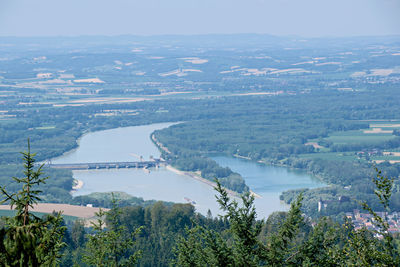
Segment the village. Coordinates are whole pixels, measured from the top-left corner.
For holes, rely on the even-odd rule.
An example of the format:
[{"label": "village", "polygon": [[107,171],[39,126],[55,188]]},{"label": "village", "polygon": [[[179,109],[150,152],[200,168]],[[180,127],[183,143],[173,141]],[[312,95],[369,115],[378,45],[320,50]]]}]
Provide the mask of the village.
[{"label": "village", "polygon": [[[376,224],[374,224],[374,220],[373,215],[372,215],[368,213],[362,213],[358,210],[353,210],[355,211],[346,213],[346,217],[351,220],[356,230],[361,230],[359,229],[365,228],[371,231],[375,231],[379,230]],[[396,212],[392,212],[392,213],[387,214],[387,221],[389,225],[388,230],[388,232],[392,233],[396,233],[400,232],[400,213]],[[382,218],[385,218],[385,213],[383,212],[376,212],[376,214]]]}]

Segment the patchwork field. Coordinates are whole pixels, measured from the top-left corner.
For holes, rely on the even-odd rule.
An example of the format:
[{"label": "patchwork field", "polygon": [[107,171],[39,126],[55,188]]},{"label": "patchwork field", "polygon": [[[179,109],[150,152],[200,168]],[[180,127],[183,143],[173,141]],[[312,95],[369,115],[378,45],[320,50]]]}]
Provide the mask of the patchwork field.
[{"label": "patchwork field", "polygon": [[394,138],[393,134],[391,133],[386,133],[378,132],[371,130],[356,130],[354,131],[336,132],[325,139],[332,142],[335,144],[353,144],[378,143],[386,141]]},{"label": "patchwork field", "polygon": [[353,161],[358,159],[354,152],[321,152],[319,153],[313,153],[303,154],[299,155],[299,158],[315,159],[318,158],[326,160],[330,160],[347,161]]},{"label": "patchwork field", "polygon": [[[323,139],[329,143],[330,143],[330,147],[337,145],[356,145],[381,144],[396,137],[393,133],[400,130],[400,121],[396,120],[370,120],[369,123],[369,128],[365,129],[335,132]],[[342,152],[334,152],[328,147],[321,146],[316,139],[311,139],[304,145],[311,145],[317,149],[317,153],[302,154],[298,156],[301,158],[308,158],[312,159],[319,158],[327,160],[362,161],[369,161],[377,163],[381,163],[385,161],[392,163],[400,163],[400,151],[390,150],[358,151],[358,150]]]}]

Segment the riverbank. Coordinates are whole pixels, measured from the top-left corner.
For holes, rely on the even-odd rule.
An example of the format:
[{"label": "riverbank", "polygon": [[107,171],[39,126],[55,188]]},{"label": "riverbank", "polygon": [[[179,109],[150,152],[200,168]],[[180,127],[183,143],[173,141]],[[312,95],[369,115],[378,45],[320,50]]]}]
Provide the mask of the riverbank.
[{"label": "riverbank", "polygon": [[[167,164],[166,169],[180,175],[187,176],[202,182],[214,188],[218,185],[216,183],[206,179],[195,173],[191,172],[189,172],[181,171],[175,168],[170,165],[168,165]],[[226,188],[224,188],[227,192],[230,195],[236,197],[240,197],[240,195],[239,193]],[[262,198],[261,196],[250,190],[250,194],[256,198]]]},{"label": "riverbank", "polygon": [[[335,184],[329,184],[326,180],[324,176],[320,174],[311,172],[306,169],[302,168],[292,167],[294,166],[284,163],[277,163],[266,161],[265,161],[260,160],[256,162],[269,166],[267,165],[273,166],[282,167],[286,168],[290,170],[299,171],[306,173],[311,176],[315,178],[327,187],[333,186]],[[250,161],[254,161],[252,160],[250,159]]]},{"label": "riverbank", "polygon": [[[170,165],[168,165],[167,164],[166,169],[177,174],[190,177],[206,184],[214,188],[215,187],[218,185],[216,183],[206,179],[192,172],[189,172],[181,171],[175,168]],[[229,194],[233,196],[238,197],[240,196],[239,193],[233,191],[225,188],[225,189],[227,192]]]},{"label": "riverbank", "polygon": [[84,183],[83,181],[76,179],[74,179],[72,189],[70,192],[70,194],[72,194],[83,187]]},{"label": "riverbank", "polygon": [[322,183],[326,184],[326,186],[332,186],[326,182],[328,181],[325,181],[323,176],[318,174],[313,173],[305,169],[301,168],[294,167],[288,164],[280,162],[281,163],[277,163],[272,161],[258,160],[259,161],[254,160],[249,157],[242,156],[237,154],[232,154],[233,157],[243,159],[248,160],[252,162],[256,162],[267,166],[273,166],[286,168],[290,170],[299,171],[306,173],[311,176],[317,179]]},{"label": "riverbank", "polygon": [[167,149],[169,148],[165,147],[162,143],[157,140],[153,132],[151,135],[151,139],[156,146],[161,150],[169,154],[172,153]]},{"label": "riverbank", "polygon": [[[213,187],[213,188],[216,187],[216,183],[213,182],[204,178],[200,175],[193,172],[187,172],[181,171],[169,165],[167,165],[167,169],[180,175],[188,176],[204,183]],[[161,142],[157,140],[154,134],[151,134],[151,139],[153,142],[158,148],[166,153],[170,154],[171,153],[168,149],[168,148],[164,146]],[[229,194],[236,197],[240,197],[240,193],[234,191],[229,189],[225,188],[228,194]],[[249,190],[251,195],[255,197],[256,198],[262,198],[261,196],[250,190]]]}]

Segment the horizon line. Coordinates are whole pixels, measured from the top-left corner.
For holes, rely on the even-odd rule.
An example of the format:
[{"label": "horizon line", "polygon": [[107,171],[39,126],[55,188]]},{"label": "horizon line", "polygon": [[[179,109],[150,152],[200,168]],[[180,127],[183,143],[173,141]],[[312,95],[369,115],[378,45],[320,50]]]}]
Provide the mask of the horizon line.
[{"label": "horizon line", "polygon": [[102,37],[110,38],[115,37],[140,37],[144,38],[149,37],[194,37],[217,36],[238,36],[242,35],[265,36],[281,38],[292,38],[315,39],[336,39],[359,38],[367,38],[390,37],[400,37],[400,34],[378,34],[367,35],[363,34],[357,35],[348,35],[336,36],[332,35],[320,36],[306,36],[291,34],[280,35],[265,33],[258,33],[244,32],[242,33],[212,33],[190,34],[126,34],[88,34],[66,35],[1,35],[0,33],[0,38],[64,38]]}]

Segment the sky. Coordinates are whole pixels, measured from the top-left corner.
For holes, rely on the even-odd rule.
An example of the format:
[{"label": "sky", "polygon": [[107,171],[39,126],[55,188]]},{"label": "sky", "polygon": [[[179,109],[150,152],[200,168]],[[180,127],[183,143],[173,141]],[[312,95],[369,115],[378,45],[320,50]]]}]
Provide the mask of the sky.
[{"label": "sky", "polygon": [[363,36],[400,34],[400,0],[0,0],[0,36],[66,36],[89,35],[119,35],[130,34],[134,35],[195,34],[214,34],[253,33],[279,35],[294,35],[308,37]]}]

